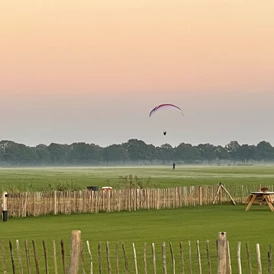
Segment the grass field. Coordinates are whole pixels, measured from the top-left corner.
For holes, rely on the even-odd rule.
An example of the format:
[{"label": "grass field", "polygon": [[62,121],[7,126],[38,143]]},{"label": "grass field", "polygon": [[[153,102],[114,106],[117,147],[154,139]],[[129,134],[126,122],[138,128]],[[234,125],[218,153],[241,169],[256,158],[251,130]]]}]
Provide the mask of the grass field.
[{"label": "grass field", "polygon": [[143,185],[148,186],[163,188],[179,186],[200,185],[209,185],[216,184],[220,182],[224,184],[256,184],[269,185],[274,184],[274,166],[223,166],[178,166],[174,172],[171,167],[101,167],[79,168],[0,168],[0,189],[8,191],[32,191],[49,189],[49,187],[54,188],[65,185],[83,189],[90,185],[95,185],[100,187],[110,185],[115,189],[119,189],[125,186],[121,178],[131,175],[134,177],[136,176]]},{"label": "grass field", "polygon": [[[212,205],[208,206],[189,207],[171,210],[158,210],[114,213],[84,214],[80,215],[31,217],[19,219],[10,219],[6,222],[1,223],[1,234],[0,239],[13,242],[17,239],[22,240],[35,240],[39,246],[38,252],[42,252],[41,240],[45,240],[49,245],[54,238],[59,242],[64,239],[68,247],[72,229],[82,230],[82,240],[90,240],[95,255],[99,240],[104,244],[108,240],[113,250],[115,242],[125,242],[132,261],[132,254],[131,243],[135,243],[138,255],[141,259],[144,243],[156,243],[158,257],[160,255],[162,242],[172,242],[177,256],[179,255],[178,244],[182,241],[186,252],[187,244],[190,239],[192,245],[194,258],[196,240],[200,240],[201,252],[205,252],[206,240],[210,240],[212,255],[216,257],[215,242],[218,231],[227,231],[235,268],[237,242],[242,241],[243,257],[242,261],[246,266],[245,251],[245,242],[249,243],[253,263],[256,263],[255,243],[261,243],[261,256],[266,268],[268,244],[273,243],[273,222],[274,216],[267,206],[261,208],[255,205],[246,213],[244,205]],[[149,183],[156,187],[169,187],[185,185],[206,185],[221,182],[225,184],[274,184],[274,168],[270,166],[250,166],[248,167],[179,167],[174,171],[169,167],[89,168],[74,168],[0,169],[0,188],[5,189],[11,188],[36,190],[45,188],[49,184],[72,183],[86,189],[86,185],[95,185],[99,186],[110,185],[116,188],[121,188],[120,176],[135,175],[142,180],[150,179]],[[105,255],[105,245],[102,251]]]}]

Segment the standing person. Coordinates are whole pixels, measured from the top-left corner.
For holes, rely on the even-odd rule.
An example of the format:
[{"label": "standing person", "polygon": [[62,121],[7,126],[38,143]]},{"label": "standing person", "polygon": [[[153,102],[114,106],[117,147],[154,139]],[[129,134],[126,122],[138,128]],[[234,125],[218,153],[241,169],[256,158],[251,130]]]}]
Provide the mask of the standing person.
[{"label": "standing person", "polygon": [[175,170],[175,163],[173,161],[173,170]]}]

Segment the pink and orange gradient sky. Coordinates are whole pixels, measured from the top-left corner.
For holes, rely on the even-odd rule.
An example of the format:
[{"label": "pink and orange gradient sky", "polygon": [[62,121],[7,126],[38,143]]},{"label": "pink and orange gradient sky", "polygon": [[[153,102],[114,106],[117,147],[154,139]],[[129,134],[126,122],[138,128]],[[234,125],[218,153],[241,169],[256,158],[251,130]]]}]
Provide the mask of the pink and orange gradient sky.
[{"label": "pink and orange gradient sky", "polygon": [[[137,138],[158,145],[166,142],[177,146],[180,142],[224,144],[236,139],[241,143],[255,144],[262,140],[266,140],[274,144],[274,131],[271,127],[274,115],[274,0],[257,1],[229,0],[140,0],[136,1],[130,0],[10,0],[0,2],[0,92],[1,96],[0,107],[1,123],[0,140],[7,139],[30,145],[55,142],[68,143],[81,141],[96,143],[103,146],[126,141],[130,138]],[[184,109],[185,117],[179,117],[174,113],[161,114],[153,120],[146,116],[154,105],[164,102],[177,104]],[[167,127],[168,134],[165,139],[160,132]]]}]

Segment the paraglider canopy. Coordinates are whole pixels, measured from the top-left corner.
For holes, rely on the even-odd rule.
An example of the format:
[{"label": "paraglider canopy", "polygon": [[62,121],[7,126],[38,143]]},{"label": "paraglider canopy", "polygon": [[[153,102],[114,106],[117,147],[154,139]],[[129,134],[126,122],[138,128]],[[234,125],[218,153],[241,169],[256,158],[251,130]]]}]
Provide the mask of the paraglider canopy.
[{"label": "paraglider canopy", "polygon": [[166,107],[170,108],[174,108],[180,111],[182,115],[184,115],[182,111],[182,109],[177,106],[173,104],[161,104],[157,106],[152,109],[149,114],[149,117],[158,110],[164,108],[168,108]]}]

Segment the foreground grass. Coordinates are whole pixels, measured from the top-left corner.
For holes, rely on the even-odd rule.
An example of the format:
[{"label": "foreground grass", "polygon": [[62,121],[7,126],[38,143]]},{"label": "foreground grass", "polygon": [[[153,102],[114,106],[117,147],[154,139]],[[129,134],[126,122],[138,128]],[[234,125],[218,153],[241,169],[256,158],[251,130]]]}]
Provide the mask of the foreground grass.
[{"label": "foreground grass", "polygon": [[72,230],[77,229],[81,230],[84,239],[89,239],[94,242],[105,241],[120,241],[140,243],[149,242],[176,241],[200,240],[203,241],[216,239],[218,231],[227,231],[231,242],[241,240],[252,242],[268,243],[272,238],[268,236],[271,235],[273,228],[273,214],[266,205],[262,209],[257,205],[253,205],[250,211],[245,212],[245,205],[211,205],[206,206],[189,207],[177,209],[155,210],[131,212],[65,215],[18,218],[11,218],[6,222],[2,222],[1,227],[2,239],[36,239],[40,240],[63,239],[70,239],[70,234]]},{"label": "foreground grass", "polygon": [[198,185],[209,185],[216,184],[220,182],[224,184],[252,184],[271,185],[274,181],[274,170],[273,166],[226,166],[222,167],[210,166],[178,166],[174,172],[171,167],[160,166],[162,167],[108,167],[72,168],[0,168],[0,189],[7,191],[39,191],[52,189],[69,187],[77,189],[86,189],[87,186],[93,185],[101,187],[110,185],[115,189],[119,189],[124,188],[129,181],[124,179],[130,175],[133,175],[133,183],[139,182],[146,187],[157,187],[161,188],[181,186]]},{"label": "foreground grass", "polygon": [[[132,267],[132,243],[135,243],[139,260],[142,261],[144,243],[148,243],[148,260],[151,261],[151,243],[155,243],[157,256],[159,265],[161,260],[161,244],[166,241],[167,247],[167,256],[170,265],[169,241],[173,244],[175,256],[179,266],[179,242],[183,241],[184,253],[187,260],[188,241],[191,241],[194,270],[197,266],[196,259],[196,241],[199,240],[203,264],[207,265],[205,252],[206,240],[210,241],[212,261],[216,261],[215,241],[219,231],[226,231],[229,240],[234,268],[236,263],[236,249],[238,241],[242,242],[243,264],[246,264],[245,248],[244,244],[249,243],[253,265],[256,261],[255,244],[260,243],[263,263],[266,267],[268,245],[274,241],[273,232],[273,214],[267,206],[260,208],[254,205],[249,212],[245,212],[245,206],[239,205],[214,205],[200,207],[190,207],[179,209],[113,213],[86,214],[65,216],[65,215],[56,216],[30,217],[22,219],[11,219],[1,224],[1,239],[7,243],[8,239],[14,244],[16,239],[20,241],[27,240],[33,240],[37,243],[38,253],[42,254],[42,239],[46,242],[50,251],[53,238],[59,245],[61,238],[65,242],[68,253],[71,230],[81,230],[83,242],[90,241],[94,258],[96,265],[97,259],[98,243],[102,241],[102,259],[106,260],[105,245],[108,240],[111,252],[114,261],[114,248],[116,243],[124,242],[126,247],[129,261]],[[84,250],[85,256],[88,255],[85,245]]]}]

